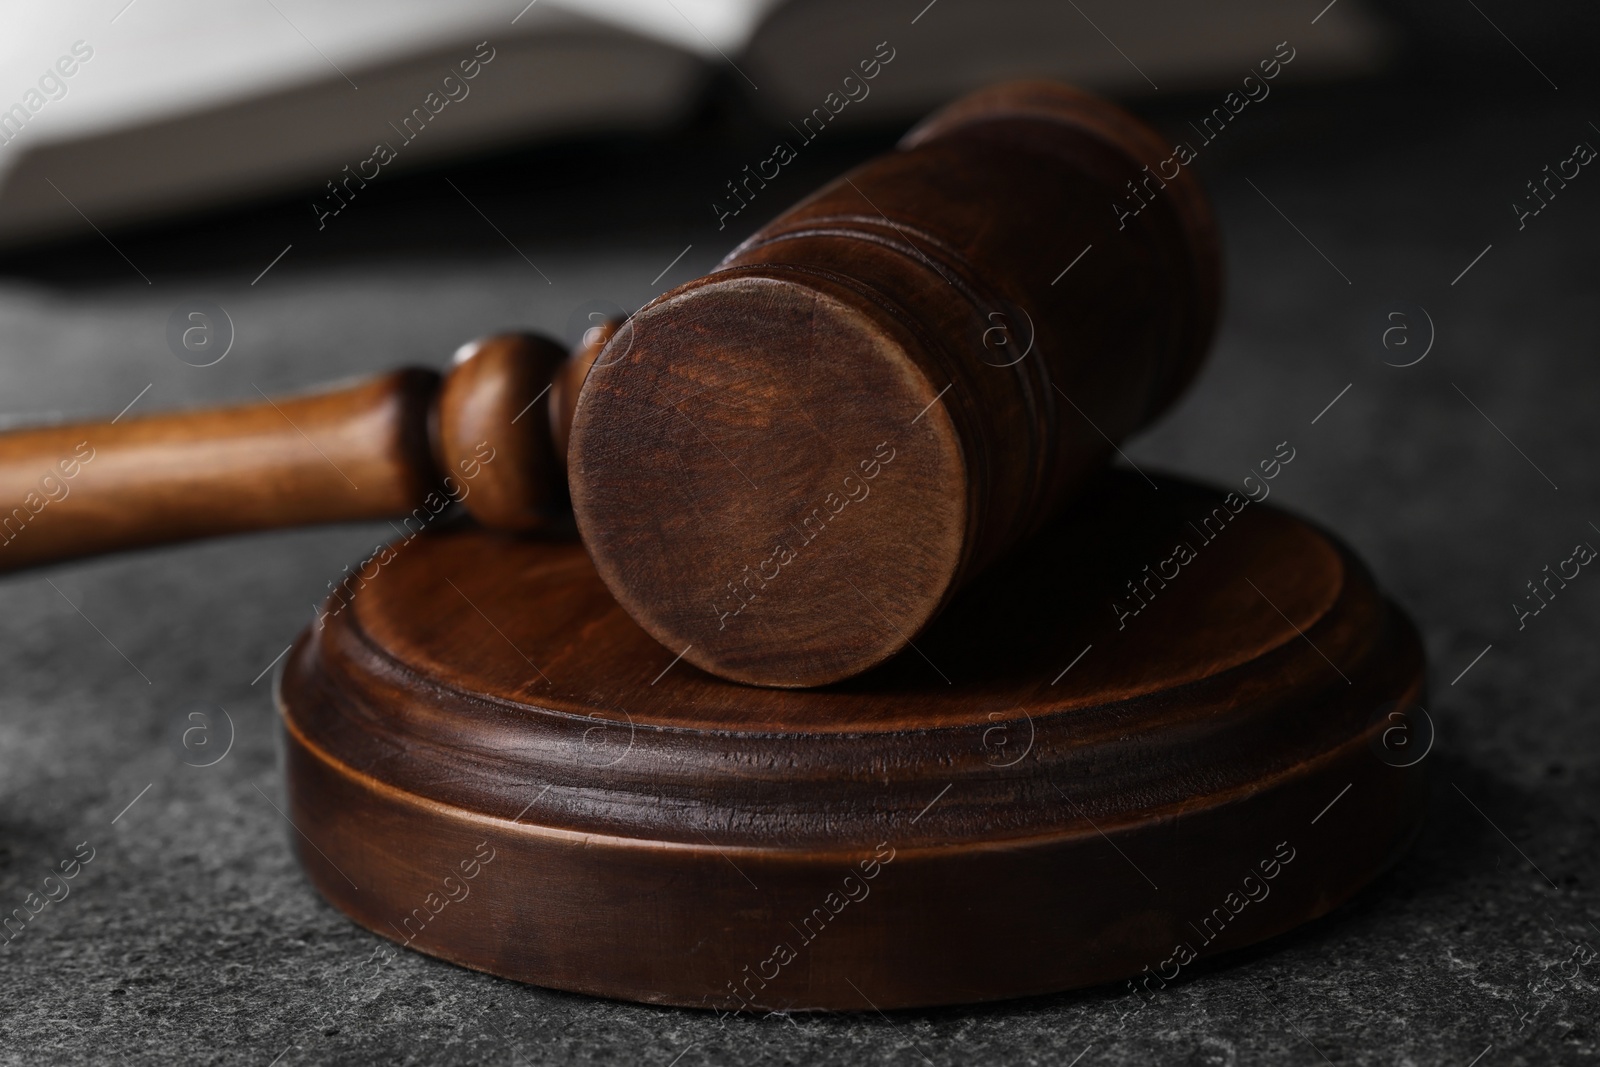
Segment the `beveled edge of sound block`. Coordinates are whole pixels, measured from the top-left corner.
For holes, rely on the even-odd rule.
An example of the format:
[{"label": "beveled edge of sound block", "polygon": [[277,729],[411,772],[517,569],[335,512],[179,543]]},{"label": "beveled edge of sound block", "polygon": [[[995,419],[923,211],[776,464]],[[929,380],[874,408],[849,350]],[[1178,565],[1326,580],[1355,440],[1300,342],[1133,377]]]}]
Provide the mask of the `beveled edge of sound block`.
[{"label": "beveled edge of sound block", "polygon": [[[638,682],[638,716],[618,715],[602,689],[573,694],[533,678],[520,701],[483,693],[515,687],[515,663],[600,686],[600,675],[653,645],[608,600],[577,549],[461,531],[397,547],[397,569],[351,610],[300,636],[278,682],[297,852],[311,880],[330,901],[370,929],[444,959],[514,979],[573,991],[728,1011],[908,1007],[1007,998],[1130,978],[1150,996],[1195,959],[1265,939],[1337,907],[1394,860],[1418,831],[1427,790],[1423,763],[1400,767],[1381,747],[1394,725],[1384,708],[1408,709],[1421,696],[1423,657],[1416,633],[1344,548],[1299,521],[1262,506],[1215,542],[1237,535],[1259,593],[1278,602],[1285,639],[1201,679],[1098,706],[1011,693],[1013,714],[986,711],[996,690],[960,679],[971,712],[915,724],[896,714],[853,730],[809,730],[791,711],[818,703],[935,703],[944,686],[900,672],[814,693],[741,689],[679,666]],[[739,730],[695,718],[719,691],[792,709]],[[1234,601],[1222,547],[1213,568],[1196,565],[1173,613]],[[1298,606],[1281,580],[1296,568],[1336,568],[1319,586],[1338,590]],[[440,643],[473,674],[446,678],[401,638]],[[958,603],[945,621],[947,666],[983,604]],[[534,646],[531,635],[578,627],[567,650]],[[1098,501],[1114,515],[1131,507],[1126,485]],[[541,591],[527,619],[504,613],[532,588]],[[1263,543],[1293,550],[1280,569],[1263,562]],[[996,580],[1034,580],[1026,559]],[[1249,630],[1253,608],[1241,598],[1233,625]],[[678,726],[660,709],[686,698]],[[1328,553],[1305,557],[1307,531]]]}]

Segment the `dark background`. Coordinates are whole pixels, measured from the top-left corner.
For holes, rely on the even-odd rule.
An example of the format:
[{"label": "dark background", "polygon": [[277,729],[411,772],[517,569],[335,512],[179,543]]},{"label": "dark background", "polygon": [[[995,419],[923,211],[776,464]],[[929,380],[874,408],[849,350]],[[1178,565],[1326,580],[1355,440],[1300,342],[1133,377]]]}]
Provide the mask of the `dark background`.
[{"label": "dark background", "polygon": [[[374,973],[363,965],[379,941],[324,904],[299,873],[286,843],[268,675],[253,683],[303,625],[342,566],[368,553],[383,524],[258,535],[7,575],[0,589],[0,911],[10,911],[81,840],[97,852],[70,892],[0,950],[0,1058],[7,1062],[199,1062],[770,1063],[1579,1064],[1600,1061],[1599,730],[1594,713],[1600,580],[1583,575],[1519,632],[1512,605],[1527,581],[1600,535],[1596,337],[1600,176],[1588,168],[1520,232],[1510,203],[1581,140],[1600,146],[1594,6],[1416,1],[1377,8],[1403,29],[1402,47],[1382,78],[1334,85],[1297,84],[1291,71],[1202,155],[1197,170],[1215,199],[1227,255],[1227,306],[1211,363],[1175,412],[1126,450],[1138,465],[1228,483],[1286,439],[1298,458],[1274,484],[1273,501],[1314,519],[1350,542],[1422,628],[1430,658],[1436,794],[1427,829],[1409,856],[1349,906],[1276,942],[1189,971],[1122,1030],[1125,993],[1109,988],[976,1008],[877,1015],[735,1019],[544,992],[406,953]],[[631,308],[708,269],[750,229],[836,172],[892,144],[896,128],[819,140],[737,224],[718,233],[708,204],[724,180],[772,140],[732,87],[717,85],[689,125],[656,138],[565,141],[385,179],[320,235],[304,207],[313,191],[220,214],[15,251],[0,259],[0,417],[112,415],[150,384],[136,411],[243,398],[406,363],[441,365],[461,340],[509,325],[566,333],[575,308],[597,298]],[[167,315],[195,296],[224,305],[238,330],[234,351],[214,368],[188,368],[166,350]],[[225,708],[237,733],[229,756],[210,769],[184,766],[176,739],[191,711]],[[1158,128],[1177,132],[1219,93],[1131,101]],[[1381,344],[1398,309],[1421,345],[1420,306],[1437,330],[1429,357]],[[254,285],[250,281],[290,241],[295,249]],[[504,237],[461,201],[446,178],[468,194]]]}]

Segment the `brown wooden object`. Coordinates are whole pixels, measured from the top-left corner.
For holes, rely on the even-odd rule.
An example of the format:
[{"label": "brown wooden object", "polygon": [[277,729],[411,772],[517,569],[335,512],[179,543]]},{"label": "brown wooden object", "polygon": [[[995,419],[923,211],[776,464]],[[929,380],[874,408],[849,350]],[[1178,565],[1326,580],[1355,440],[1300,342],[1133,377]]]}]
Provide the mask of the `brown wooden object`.
[{"label": "brown wooden object", "polygon": [[[300,635],[276,688],[286,736],[290,837],[312,882],[329,900],[371,931],[447,960],[525,982],[635,1000],[728,1010],[893,1008],[998,999],[1128,979],[1131,1011],[1202,959],[1271,937],[1336,908],[1401,854],[1422,819],[1428,764],[1403,750],[1423,682],[1417,633],[1349,552],[1324,533],[1275,509],[1173,480],[1110,474],[1037,539],[957,598],[907,654],[846,683],[806,692],[737,686],[703,673],[654,641],[614,601],[577,543],[511,537],[465,526],[394,543],[393,558],[344,611]],[[1193,552],[1173,578],[1142,584],[1180,542]],[[1145,590],[1137,615],[1127,582]]]},{"label": "brown wooden object", "polygon": [[507,334],[464,345],[449,376],[414,367],[331,390],[228,408],[130,417],[109,422],[43,427],[0,434],[0,567],[1,571],[122,549],[267,528],[404,516],[432,500],[456,497],[484,524],[511,531],[549,528],[567,513],[563,452],[554,446],[552,424],[570,421],[539,400],[568,356],[557,344],[531,334]]},{"label": "brown wooden object", "polygon": [[[774,686],[815,686],[855,675],[907,647],[961,587],[1052,517],[1126,435],[1154,418],[1192,378],[1213,328],[1218,280],[1215,242],[1206,203],[1187,171],[1165,181],[1147,169],[1166,154],[1155,134],[1116,107],[1059,85],[1025,82],[974,94],[910,133],[899,150],[849,173],[762,229],[709,276],[667,294],[621,326],[598,331],[571,361],[542,339],[512,334],[467,347],[442,384],[432,371],[408,370],[337,391],[218,411],[169,414],[0,435],[0,571],[119,548],[278,526],[398,516],[453,495],[486,527],[524,532],[563,525],[569,494],[600,575],[627,611],[671,651],[725,678]],[[1152,201],[1135,216],[1116,208],[1132,184]]]},{"label": "brown wooden object", "polygon": [[[569,469],[576,520],[601,577],[628,612],[669,650],[724,678],[771,686],[814,686],[850,677],[905,649],[964,585],[1050,519],[1110,454],[1116,442],[1156,417],[1191,379],[1209,343],[1218,297],[1217,251],[1207,205],[1187,170],[1165,181],[1149,172],[1168,151],[1153,132],[1111,104],[1055,84],[1019,83],[977,93],[935,116],[906,137],[899,150],[847,173],[758,231],[710,274],[660,297],[626,322],[589,372],[573,424]],[[1115,209],[1133,184],[1152,200],[1139,214]]]}]

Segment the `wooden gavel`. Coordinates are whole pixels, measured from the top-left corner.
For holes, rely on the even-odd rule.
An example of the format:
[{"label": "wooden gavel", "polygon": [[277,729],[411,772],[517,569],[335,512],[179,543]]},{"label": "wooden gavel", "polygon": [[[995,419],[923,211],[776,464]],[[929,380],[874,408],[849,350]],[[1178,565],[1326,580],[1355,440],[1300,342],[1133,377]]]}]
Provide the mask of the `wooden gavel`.
[{"label": "wooden gavel", "polygon": [[571,358],[553,341],[506,334],[463,347],[447,375],[407,368],[347,388],[245,406],[0,434],[0,570],[137,546],[273,527],[403,516],[431,501],[456,499],[478,523],[525,532],[559,527],[568,505],[597,570],[624,610],[673,653],[723,678],[769,686],[816,686],[850,677],[905,649],[964,585],[1057,513],[1123,438],[1156,417],[1194,376],[1211,336],[1219,295],[1218,253],[1208,205],[1188,170],[1159,171],[1169,153],[1155,133],[1118,108],[1062,85],[1017,82],[974,93],[923,122],[892,151],[839,178],[759,230],[708,275],[665,294],[623,322],[594,332]]}]

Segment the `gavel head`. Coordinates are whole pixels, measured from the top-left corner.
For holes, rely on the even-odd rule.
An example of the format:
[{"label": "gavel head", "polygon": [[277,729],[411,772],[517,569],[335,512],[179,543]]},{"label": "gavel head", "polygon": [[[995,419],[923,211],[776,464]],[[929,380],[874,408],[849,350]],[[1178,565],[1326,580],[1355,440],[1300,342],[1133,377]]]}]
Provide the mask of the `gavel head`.
[{"label": "gavel head", "polygon": [[851,677],[907,647],[968,580],[1049,520],[1108,457],[1116,442],[1157,416],[1193,377],[1211,336],[1218,299],[1218,254],[1208,207],[1192,176],[1154,132],[1112,105],[1059,85],[1026,82],[975,93],[914,129],[895,151],[845,175],[756,232],[710,275],[665,294],[625,322],[593,360],[571,421],[568,469],[573,514],[598,572],[624,608],[669,650],[721,677],[767,686],[815,686]]}]

